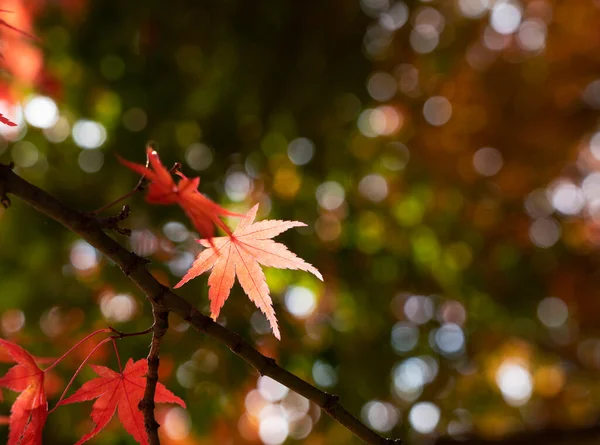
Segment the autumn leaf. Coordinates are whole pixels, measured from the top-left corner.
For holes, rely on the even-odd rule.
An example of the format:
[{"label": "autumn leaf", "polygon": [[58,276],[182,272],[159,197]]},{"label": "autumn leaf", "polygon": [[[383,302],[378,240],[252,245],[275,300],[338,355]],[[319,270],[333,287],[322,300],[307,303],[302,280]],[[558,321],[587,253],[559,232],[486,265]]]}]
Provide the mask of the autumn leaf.
[{"label": "autumn leaf", "polygon": [[13,126],[17,126],[17,124],[12,121],[5,116],[1,113],[0,114],[0,123],[2,123],[8,126],[15,127]]},{"label": "autumn leaf", "polygon": [[37,366],[33,356],[16,344],[0,339],[0,346],[4,348],[17,363],[14,367],[10,368],[6,374],[0,378],[0,386],[21,393],[12,405],[9,421],[9,434],[8,445],[33,445],[42,443],[42,431],[48,415],[48,407],[46,395],[44,389],[44,371]]},{"label": "autumn leaf", "polygon": [[[0,349],[0,363],[13,363],[16,361],[15,360],[6,349]],[[46,364],[51,363],[55,361],[55,358],[47,357],[41,357],[33,356],[34,359],[37,364]]]},{"label": "autumn leaf", "polygon": [[212,268],[212,271],[208,280],[211,316],[216,319],[233,286],[236,274],[240,284],[247,295],[266,316],[276,338],[280,339],[280,334],[266,280],[259,263],[267,266],[285,269],[297,269],[310,272],[321,280],[322,276],[318,270],[288,250],[286,246],[269,239],[293,227],[307,226],[306,224],[296,221],[266,220],[253,223],[258,209],[257,203],[239,223],[232,235],[223,237],[213,238],[211,244],[205,240],[197,241],[207,248],[200,253],[188,271],[175,288],[181,287],[185,283]]},{"label": "autumn leaf", "polygon": [[179,204],[203,238],[212,239],[215,224],[229,234],[232,233],[219,217],[228,216],[242,217],[243,215],[226,210],[201,194],[198,190],[200,178],[188,178],[180,172],[176,173],[181,178],[176,185],[172,176],[162,163],[156,151],[148,146],[147,155],[151,168],[119,158],[124,165],[147,178],[150,182],[146,199],[149,203],[166,205],[171,204]]},{"label": "autumn leaf", "polygon": [[[97,365],[90,365],[99,377],[87,382],[71,396],[61,402],[60,405],[85,401],[97,398],[93,405],[91,416],[96,425],[91,432],[87,434],[78,441],[76,445],[83,443],[93,437],[105,427],[118,409],[118,418],[127,432],[132,435],[137,442],[144,445],[148,444],[148,440],[144,425],[143,415],[138,406],[143,397],[148,369],[147,359],[142,359],[136,362],[130,358],[121,374],[106,367]],[[176,403],[185,408],[185,402],[176,396],[163,385],[157,382],[155,397],[155,403]]]}]

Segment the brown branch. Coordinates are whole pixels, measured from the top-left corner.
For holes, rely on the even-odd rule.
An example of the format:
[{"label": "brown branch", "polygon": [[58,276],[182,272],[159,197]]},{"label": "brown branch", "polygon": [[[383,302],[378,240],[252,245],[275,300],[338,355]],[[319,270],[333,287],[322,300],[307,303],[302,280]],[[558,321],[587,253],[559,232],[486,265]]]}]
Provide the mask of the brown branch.
[{"label": "brown branch", "polygon": [[[132,235],[130,229],[120,227],[119,223],[123,221],[129,217],[131,213],[130,207],[128,205],[124,205],[118,215],[102,218],[97,219],[102,228],[113,230],[123,235],[128,236]],[[92,213],[88,215],[92,217],[96,214]]]},{"label": "brown branch", "polygon": [[154,323],[152,331],[153,333],[150,350],[147,358],[148,364],[147,378],[144,395],[139,404],[139,409],[143,412],[145,428],[148,434],[150,445],[160,445],[158,433],[159,425],[155,419],[154,412],[155,405],[154,401],[158,376],[160,345],[162,338],[166,333],[168,329],[168,310],[164,304],[165,287],[162,292],[152,298],[152,304]]},{"label": "brown branch", "polygon": [[127,337],[139,336],[147,334],[153,331],[155,324],[153,324],[153,325],[146,329],[145,330],[131,333],[124,333],[119,331],[112,327],[107,328],[110,330],[110,331],[114,333],[114,337],[117,339],[121,339]]},{"label": "brown branch", "polygon": [[206,334],[225,345],[252,366],[262,375],[267,375],[320,406],[326,413],[368,444],[381,445],[401,444],[402,440],[384,438],[369,428],[346,410],[339,402],[337,396],[322,391],[279,366],[274,359],[264,356],[238,335],[215,322],[210,318],[202,314],[187,301],[162,285],[148,272],[143,259],[130,252],[104,233],[101,226],[96,219],[76,211],[63,204],[50,195],[14,174],[7,166],[0,164],[0,190],[15,195],[36,209],[62,224],[77,234],[117,264],[123,271],[145,294],[154,306],[160,303],[166,311],[175,313],[186,320],[198,331]]},{"label": "brown branch", "polygon": [[158,375],[160,344],[162,338],[166,333],[168,329],[168,309],[165,308],[163,302],[163,293],[151,299],[154,323],[151,327],[142,331],[131,333],[123,333],[111,327],[108,328],[115,334],[112,338],[117,339],[148,334],[149,332],[153,333],[150,350],[147,358],[148,368],[146,384],[144,394],[142,399],[138,405],[138,409],[143,413],[145,430],[147,432],[150,445],[160,445],[158,430],[160,426],[157,422],[154,415],[155,403],[154,403],[156,388],[158,381]]}]

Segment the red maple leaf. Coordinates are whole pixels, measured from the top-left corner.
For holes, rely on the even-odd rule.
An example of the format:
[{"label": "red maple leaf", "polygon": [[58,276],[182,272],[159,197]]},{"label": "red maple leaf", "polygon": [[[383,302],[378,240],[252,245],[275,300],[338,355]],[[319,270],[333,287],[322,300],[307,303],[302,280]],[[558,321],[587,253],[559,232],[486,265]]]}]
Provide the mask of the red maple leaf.
[{"label": "red maple leaf", "polygon": [[119,158],[121,163],[147,178],[150,182],[146,199],[149,203],[166,205],[171,204],[179,204],[203,238],[212,239],[215,224],[229,234],[230,230],[219,217],[234,216],[239,217],[243,215],[226,210],[201,194],[198,190],[200,178],[188,178],[180,172],[176,172],[181,178],[176,185],[171,174],[162,164],[156,151],[148,146],[147,155],[151,168]]},{"label": "red maple leaf", "polygon": [[175,287],[177,288],[206,271],[212,268],[208,283],[210,287],[209,292],[211,318],[216,319],[233,286],[236,274],[244,291],[255,304],[267,317],[276,338],[280,339],[280,334],[264,274],[259,264],[272,267],[303,270],[310,272],[322,280],[322,276],[318,270],[288,250],[285,245],[269,239],[293,227],[306,226],[306,224],[296,221],[266,220],[254,223],[258,207],[258,203],[244,217],[230,236],[213,238],[211,244],[205,240],[197,241],[207,248],[200,253],[188,271]]},{"label": "red maple leaf", "polygon": [[10,368],[6,374],[0,378],[0,386],[21,393],[12,405],[9,421],[9,434],[8,445],[33,445],[42,443],[42,431],[48,415],[48,407],[46,395],[44,389],[44,371],[37,366],[33,356],[16,344],[0,339],[0,346],[6,349],[10,355],[18,364]]},{"label": "red maple leaf", "polygon": [[17,124],[12,121],[5,116],[1,113],[0,114],[0,123],[2,123],[8,126],[15,127],[13,126],[17,126]]},{"label": "red maple leaf", "polygon": [[[148,444],[147,434],[144,427],[144,421],[142,413],[138,408],[139,403],[143,398],[148,368],[147,359],[142,359],[136,362],[130,358],[121,374],[103,366],[95,365],[90,365],[99,377],[87,382],[71,396],[61,402],[60,405],[85,401],[97,398],[93,405],[91,417],[96,425],[92,431],[80,439],[76,445],[83,443],[93,437],[105,427],[118,409],[118,418],[127,432],[132,435],[137,442],[144,445]],[[163,385],[157,382],[155,397],[155,403],[176,403],[185,408],[185,402],[176,396]]]}]

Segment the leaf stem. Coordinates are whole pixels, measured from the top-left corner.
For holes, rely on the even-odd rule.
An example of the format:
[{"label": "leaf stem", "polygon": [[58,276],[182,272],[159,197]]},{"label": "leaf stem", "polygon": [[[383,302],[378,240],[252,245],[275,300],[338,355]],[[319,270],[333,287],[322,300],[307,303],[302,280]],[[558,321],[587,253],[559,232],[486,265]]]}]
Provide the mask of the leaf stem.
[{"label": "leaf stem", "polygon": [[96,215],[112,207],[117,204],[133,195],[139,191],[143,191],[147,185],[141,184],[145,177],[143,175],[142,177],[136,186],[132,190],[118,198],[89,213],[90,217]]},{"label": "leaf stem", "polygon": [[122,373],[123,371],[120,357],[116,343],[116,337],[110,337],[110,340],[112,340],[112,342],[115,352],[118,363],[119,368],[119,372]]},{"label": "leaf stem", "polygon": [[[103,211],[108,209],[131,196],[139,191],[143,191],[147,185],[142,184],[145,178],[145,175],[142,175],[137,184],[131,191],[117,199],[89,213],[90,216],[94,216]],[[146,159],[145,167],[148,168],[149,166],[149,158]],[[152,144],[149,141],[148,145]],[[118,155],[116,156],[121,159]]]},{"label": "leaf stem", "polygon": [[[143,191],[149,185],[143,183],[146,175],[142,175],[137,184],[131,191],[107,204],[87,214],[91,216],[94,216],[110,208],[140,191]],[[180,163],[176,162],[169,172],[173,174],[178,171],[181,167]],[[145,167],[148,168],[149,166],[149,160],[147,157]],[[146,145],[154,147],[155,143],[150,142]]]},{"label": "leaf stem", "polygon": [[59,400],[53,409],[49,411],[49,414],[53,412],[61,403],[74,380],[79,373],[83,367],[95,352],[98,349],[103,345],[112,339],[112,336],[103,340],[95,346],[82,362],[72,377],[62,394]]},{"label": "leaf stem", "polygon": [[43,370],[46,372],[52,369],[69,354],[75,349],[88,339],[100,333],[109,333],[111,332],[110,328],[104,328],[93,332],[80,340],[66,352],[47,368]]}]

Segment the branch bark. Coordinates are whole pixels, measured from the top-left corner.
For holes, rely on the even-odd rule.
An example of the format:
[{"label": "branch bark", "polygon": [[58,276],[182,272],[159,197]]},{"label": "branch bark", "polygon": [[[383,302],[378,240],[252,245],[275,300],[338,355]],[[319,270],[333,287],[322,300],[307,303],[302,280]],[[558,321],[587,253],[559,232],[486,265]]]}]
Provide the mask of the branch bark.
[{"label": "branch bark", "polygon": [[159,300],[152,300],[152,304],[154,324],[152,330],[152,340],[148,356],[147,355],[148,367],[147,378],[144,395],[140,402],[139,407],[144,416],[144,422],[150,445],[160,445],[158,433],[159,424],[157,422],[154,415],[156,386],[158,382],[158,376],[160,345],[162,338],[166,333],[168,329],[168,310],[164,304],[162,296]]},{"label": "branch bark", "polygon": [[[153,312],[160,308],[161,317],[170,312],[174,312],[187,321],[198,331],[207,335],[227,346],[261,374],[270,377],[317,404],[330,416],[368,444],[379,445],[401,444],[402,440],[385,438],[370,429],[350,413],[339,403],[338,396],[324,392],[279,366],[273,358],[266,357],[235,333],[220,325],[201,313],[190,303],[159,283],[146,269],[146,261],[126,249],[104,232],[101,224],[94,217],[75,211],[45,192],[16,175],[9,166],[0,164],[0,200],[4,200],[6,192],[16,196],[37,210],[62,224],[85,240],[117,264],[123,271],[144,293],[153,305]],[[142,402],[147,430],[150,437],[157,434],[158,425],[154,419],[152,394],[156,386],[157,372],[155,378],[149,372],[148,384]],[[155,325],[151,350],[148,358],[150,367],[157,371],[160,339],[168,327],[160,322]],[[157,319],[155,311],[155,323]]]}]

